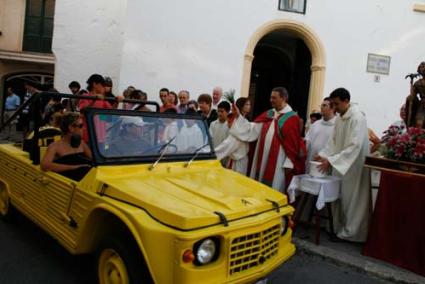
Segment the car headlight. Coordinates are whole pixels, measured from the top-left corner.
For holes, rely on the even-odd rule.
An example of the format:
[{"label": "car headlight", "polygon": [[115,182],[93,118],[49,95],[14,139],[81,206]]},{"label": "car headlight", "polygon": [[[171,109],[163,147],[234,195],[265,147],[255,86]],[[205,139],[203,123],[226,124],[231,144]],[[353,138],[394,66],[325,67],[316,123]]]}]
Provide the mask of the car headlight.
[{"label": "car headlight", "polygon": [[208,238],[198,242],[194,245],[195,263],[197,265],[202,265],[207,264],[212,262],[218,258],[219,244],[219,240],[216,238]]},{"label": "car headlight", "polygon": [[282,219],[281,232],[281,236],[285,235],[288,229],[289,224],[289,220],[288,216],[283,216]]}]

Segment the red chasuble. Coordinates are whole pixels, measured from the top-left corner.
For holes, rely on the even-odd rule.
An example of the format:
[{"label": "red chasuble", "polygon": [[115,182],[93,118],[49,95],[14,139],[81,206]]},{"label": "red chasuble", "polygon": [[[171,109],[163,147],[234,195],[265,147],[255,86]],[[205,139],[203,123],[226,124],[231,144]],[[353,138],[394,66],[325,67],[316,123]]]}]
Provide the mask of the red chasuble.
[{"label": "red chasuble", "polygon": [[265,112],[258,117],[255,121],[257,123],[263,123],[262,130],[261,130],[258,154],[256,168],[255,179],[258,180],[260,172],[264,149],[265,140],[269,127],[275,127],[275,134],[273,138],[266,167],[263,178],[263,182],[270,185],[272,184],[276,168],[277,158],[278,160],[279,147],[282,146],[286,156],[290,159],[294,166],[290,174],[285,176],[285,188],[289,183],[293,175],[303,174],[305,170],[306,151],[306,147],[300,133],[300,119],[296,112],[290,111],[286,113],[280,114],[276,120],[274,118],[274,109]]}]

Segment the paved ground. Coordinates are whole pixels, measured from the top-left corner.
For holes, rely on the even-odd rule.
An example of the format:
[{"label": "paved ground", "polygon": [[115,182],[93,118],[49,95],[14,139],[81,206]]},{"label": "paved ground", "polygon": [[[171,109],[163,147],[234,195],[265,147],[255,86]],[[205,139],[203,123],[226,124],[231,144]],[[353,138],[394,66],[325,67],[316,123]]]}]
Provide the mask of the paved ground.
[{"label": "paved ground", "polygon": [[[92,283],[93,279],[90,275],[94,274],[92,259],[87,256],[71,256],[54,240],[24,217],[19,215],[16,221],[11,224],[0,221],[0,283]],[[328,262],[321,258],[308,255],[299,252],[294,258],[271,274],[268,279],[272,283],[342,283],[346,284],[353,283],[386,283],[370,277],[352,269],[341,267]]]},{"label": "paved ground", "polygon": [[333,283],[356,284],[390,283],[372,277],[351,269],[345,267],[341,267],[328,262],[321,258],[308,255],[299,252],[295,257],[290,260],[286,265],[282,265],[279,269],[270,275],[269,280],[272,283],[285,283],[302,284],[306,283],[329,284]]},{"label": "paved ground", "polygon": [[294,240],[299,250],[303,251],[310,255],[318,256],[324,258],[329,262],[335,263],[341,266],[347,266],[357,270],[380,278],[399,283],[414,284],[420,283],[421,284],[425,283],[425,278],[408,270],[403,269],[380,260],[362,255],[363,244],[348,242],[331,242],[326,231],[322,228],[321,235],[320,245],[318,246],[314,244],[314,240],[315,232],[314,228],[300,224],[299,223],[294,235]]}]

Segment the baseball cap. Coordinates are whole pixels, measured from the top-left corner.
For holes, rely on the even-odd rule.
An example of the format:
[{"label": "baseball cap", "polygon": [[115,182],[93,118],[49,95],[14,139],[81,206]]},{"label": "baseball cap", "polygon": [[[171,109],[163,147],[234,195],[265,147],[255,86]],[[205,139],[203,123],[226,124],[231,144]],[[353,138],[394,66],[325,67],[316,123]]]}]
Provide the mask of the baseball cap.
[{"label": "baseball cap", "polygon": [[122,125],[133,125],[131,124],[138,126],[143,126],[148,124],[149,123],[145,123],[141,117],[131,116],[124,116],[126,117],[122,117]]}]

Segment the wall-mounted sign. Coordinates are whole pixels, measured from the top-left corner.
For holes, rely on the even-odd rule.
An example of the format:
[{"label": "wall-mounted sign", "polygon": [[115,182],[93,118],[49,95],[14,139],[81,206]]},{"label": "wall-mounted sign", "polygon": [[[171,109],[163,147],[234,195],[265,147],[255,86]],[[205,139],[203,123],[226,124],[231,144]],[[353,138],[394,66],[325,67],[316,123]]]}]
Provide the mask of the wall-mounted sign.
[{"label": "wall-mounted sign", "polygon": [[391,58],[390,56],[386,56],[382,55],[368,53],[367,68],[367,72],[372,73],[382,74],[385,75],[389,75]]},{"label": "wall-mounted sign", "polygon": [[306,10],[306,1],[308,0],[279,0],[279,10],[285,11],[298,13],[305,14]]}]

